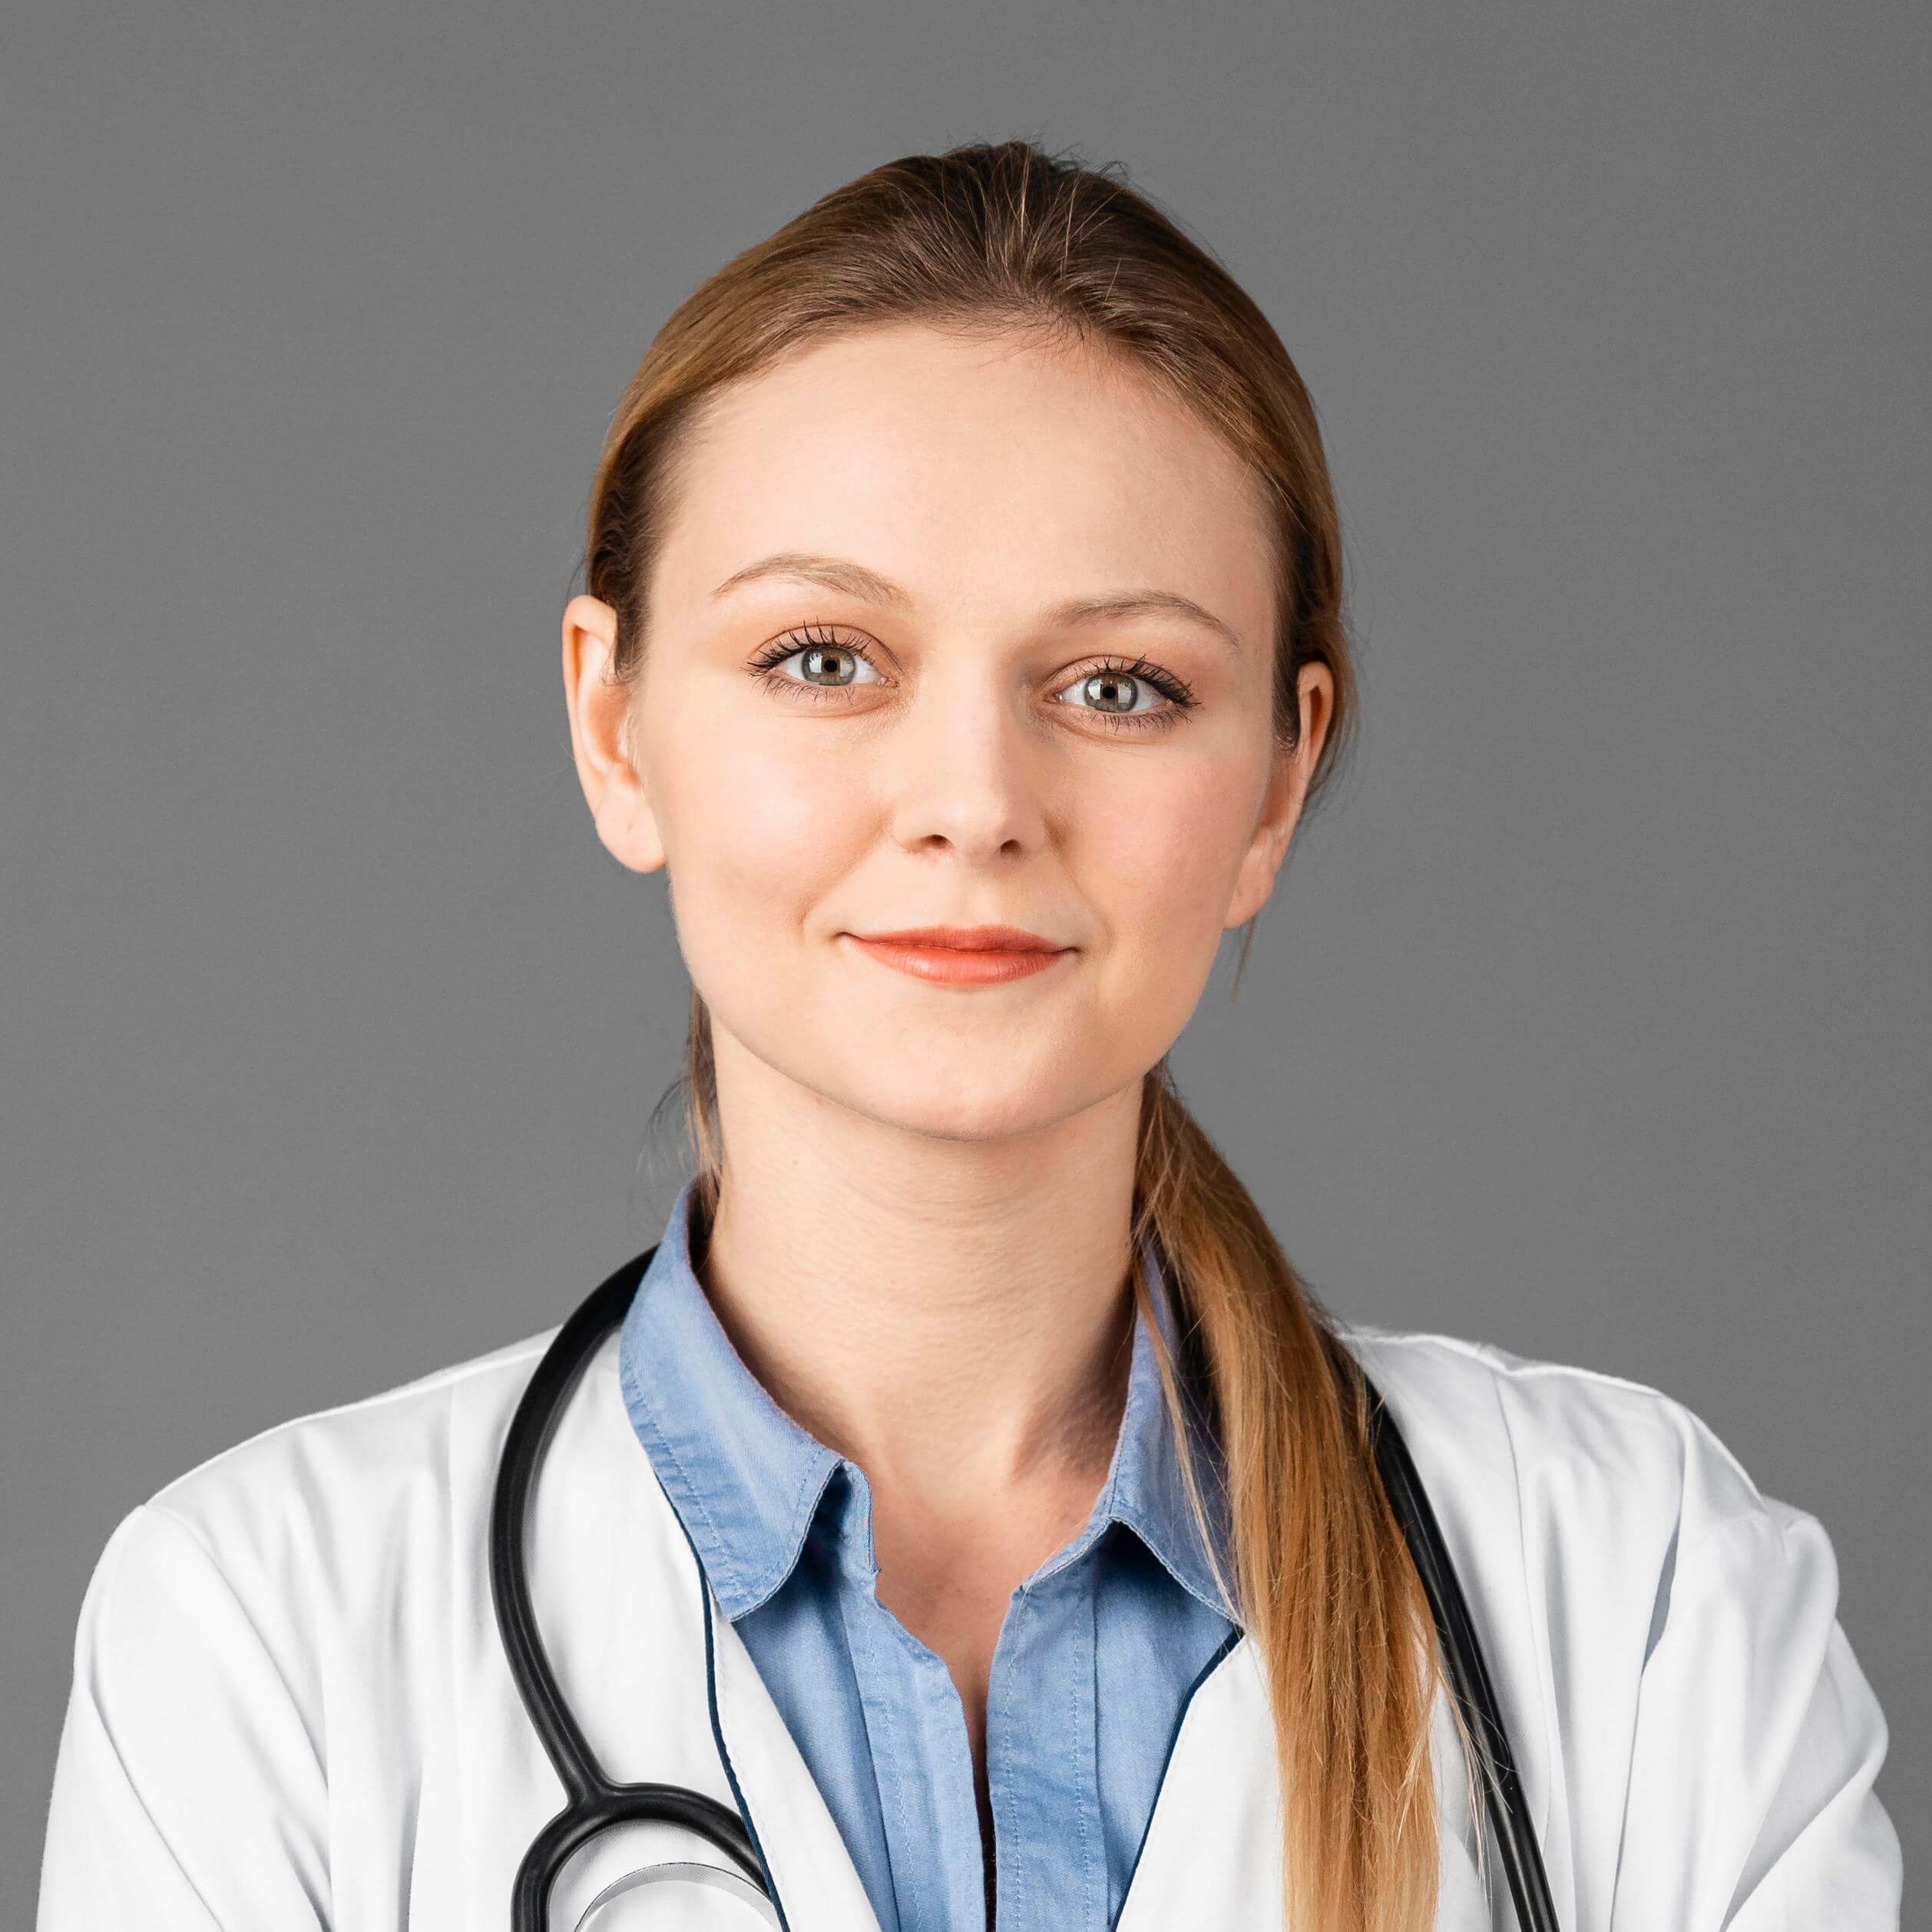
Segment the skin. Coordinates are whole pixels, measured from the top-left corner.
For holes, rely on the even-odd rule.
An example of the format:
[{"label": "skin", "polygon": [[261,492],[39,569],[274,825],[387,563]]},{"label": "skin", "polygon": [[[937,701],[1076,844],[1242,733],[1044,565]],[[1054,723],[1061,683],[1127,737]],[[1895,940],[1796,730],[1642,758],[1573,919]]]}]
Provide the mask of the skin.
[{"label": "skin", "polygon": [[[1255,916],[1273,890],[1332,713],[1332,677],[1318,664],[1301,673],[1299,747],[1285,753],[1271,733],[1269,538],[1252,478],[1216,434],[1117,359],[1017,334],[971,336],[899,323],[806,350],[714,399],[700,422],[650,592],[646,667],[630,692],[609,681],[617,622],[608,604],[579,595],[564,612],[563,664],[575,763],[603,844],[640,874],[665,868],[683,957],[711,1015],[728,1177],[700,1273],[721,1322],[749,1368],[801,1426],[864,1470],[872,1492],[879,1600],[948,1664],[965,1712],[990,1863],[984,1724],[991,1659],[1011,1591],[1083,1527],[1110,1461],[1124,1401],[1131,1318],[1129,1222],[1141,1079],[1179,1036],[1207,982],[1222,935]],[[842,935],[981,922],[1020,925],[1077,950],[1032,978],[975,988],[931,984],[885,967]],[[791,551],[856,562],[901,588],[892,600],[784,574],[713,594],[748,564]],[[1238,636],[1168,613],[1054,624],[1044,614],[1067,600],[1152,588],[1191,599]],[[1093,672],[1140,657],[1186,683],[1196,701],[1166,726],[1110,724],[1109,702],[1143,716],[1173,706],[1141,677],[1096,690]],[[786,637],[796,651],[761,679],[748,662]]]}]

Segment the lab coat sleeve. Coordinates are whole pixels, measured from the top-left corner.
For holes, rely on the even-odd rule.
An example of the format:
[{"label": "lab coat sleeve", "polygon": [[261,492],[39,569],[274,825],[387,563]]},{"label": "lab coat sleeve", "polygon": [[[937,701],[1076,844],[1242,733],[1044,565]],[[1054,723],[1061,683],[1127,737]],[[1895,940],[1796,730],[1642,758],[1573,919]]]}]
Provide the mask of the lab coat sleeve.
[{"label": "lab coat sleeve", "polygon": [[38,1932],[299,1932],[329,1926],[326,1778],[319,1744],[259,1629],[191,1524],[150,1503],[123,1518],[108,1541],[85,1591],[77,1626],[72,1682],[56,1760],[41,1869]]},{"label": "lab coat sleeve", "polygon": [[1831,1541],[1815,1518],[1760,1494],[1709,1428],[1686,1413],[1684,1493],[1675,1545],[1661,1582],[1639,1690],[1633,1755],[1615,1889],[1614,1932],[1895,1932],[1901,1922],[1902,1874],[1899,1839],[1874,1787],[1888,1743],[1886,1720],[1838,1620],[1838,1574]]}]

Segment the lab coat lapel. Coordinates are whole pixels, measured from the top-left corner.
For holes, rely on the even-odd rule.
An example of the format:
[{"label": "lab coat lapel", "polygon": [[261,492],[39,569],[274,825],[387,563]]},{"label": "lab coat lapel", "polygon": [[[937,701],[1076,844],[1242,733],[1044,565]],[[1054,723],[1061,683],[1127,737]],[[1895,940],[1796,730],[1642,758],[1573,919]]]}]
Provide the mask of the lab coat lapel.
[{"label": "lab coat lapel", "polygon": [[[1243,1638],[1198,1686],[1185,1712],[1115,1932],[1225,1932],[1231,1926],[1263,1927],[1279,1924],[1282,1867],[1280,1791],[1271,1719],[1255,1646]],[[738,1633],[712,1604],[713,1658],[719,1726],[728,1764],[772,1876],[791,1932],[878,1932],[878,1923],[837,1827]],[[1441,1839],[1437,1932],[1487,1932],[1510,1924],[1507,1905],[1488,1894],[1479,1869],[1465,1768],[1446,1697],[1437,1696],[1431,1734]]]},{"label": "lab coat lapel", "polygon": [[706,1583],[716,1719],[725,1760],[772,1880],[789,1932],[879,1932],[878,1923],[843,1837],[739,1633],[720,1610]]},{"label": "lab coat lapel", "polygon": [[[708,1593],[698,1561],[626,1414],[617,1373],[617,1337],[607,1337],[560,1421],[538,1474],[526,1547],[537,1623],[564,1695],[600,1766],[612,1779],[683,1785],[730,1808],[735,1798],[719,1755],[706,1667]],[[481,1639],[489,1699],[470,1700],[490,1721],[473,1754],[477,1764],[512,1767],[517,1798],[510,1826],[496,1829],[480,1860],[491,1868],[489,1916],[471,1917],[471,1925],[508,1924],[496,1915],[524,1847],[560,1808],[566,1796],[519,1702],[493,1621]],[[564,1865],[553,1894],[550,1924],[572,1927],[604,1885],[638,1867],[686,1858],[729,1867],[730,1859],[696,1833],[664,1822],[624,1824],[601,1831]],[[480,1533],[475,1547],[479,1600],[487,1601],[486,1550]],[[501,1442],[487,1445],[493,1471]]]},{"label": "lab coat lapel", "polygon": [[1265,1927],[1279,1923],[1282,1864],[1279,1817],[1279,1791],[1256,1647],[1243,1636],[1197,1686],[1183,1714],[1116,1932],[1181,1932],[1181,1928]]},{"label": "lab coat lapel", "polygon": [[[789,1932],[881,1932],[862,1880],[836,1824],[741,1636],[722,1611],[689,1538],[630,1423],[618,1383],[614,1334],[587,1378],[597,1399],[574,1404],[564,1428],[582,1431],[582,1440],[561,1434],[551,1451],[560,1467],[611,1471],[609,1483],[577,1483],[549,1506],[574,1524],[572,1558],[557,1564],[557,1624],[566,1620],[561,1593],[571,1577],[601,1576],[617,1602],[596,1624],[612,1645],[577,1669],[574,1703],[614,1776],[685,1781],[740,1808],[770,1871]],[[695,1844],[673,1854],[725,1863],[718,1852]],[[589,1877],[573,1874],[571,1898],[591,1896]],[[730,1792],[716,1790],[720,1757]]]},{"label": "lab coat lapel", "polygon": [[[1262,1927],[1280,1924],[1282,1871],[1281,1791],[1265,1687],[1255,1645],[1243,1637],[1198,1687],[1185,1712],[1115,1932],[1222,1932],[1231,1926]],[[1431,1734],[1441,1837],[1437,1932],[1486,1932],[1510,1921],[1487,1896],[1478,1868],[1464,1762],[1446,1697],[1437,1696]]]}]

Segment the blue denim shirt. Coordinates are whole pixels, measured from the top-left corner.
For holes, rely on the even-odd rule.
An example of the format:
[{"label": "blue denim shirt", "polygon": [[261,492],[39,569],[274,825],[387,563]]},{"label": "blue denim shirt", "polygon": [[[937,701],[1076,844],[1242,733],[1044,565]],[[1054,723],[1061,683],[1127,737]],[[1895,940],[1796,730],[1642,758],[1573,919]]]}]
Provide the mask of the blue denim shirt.
[{"label": "blue denim shirt", "polygon": [[[622,1326],[620,1379],[632,1423],[694,1547],[722,1611],[739,1631],[844,1838],[884,1932],[989,1932],[979,1817],[965,1714],[945,1664],[878,1601],[868,1482],[860,1467],[819,1443],[779,1407],[736,1352],[692,1269],[689,1236],[694,1183],[686,1184]],[[997,1932],[1107,1932],[1119,1914],[1187,1698],[1240,1632],[1219,1596],[1188,1507],[1146,1322],[1136,1314],[1127,1397],[1111,1465],[1084,1528],[1013,1592],[991,1664],[985,1742],[995,1831]],[[1228,1549],[1224,1467],[1204,1426],[1197,1466],[1225,1570]],[[1147,1254],[1163,1332],[1173,1338],[1173,1314],[1151,1246]]]}]

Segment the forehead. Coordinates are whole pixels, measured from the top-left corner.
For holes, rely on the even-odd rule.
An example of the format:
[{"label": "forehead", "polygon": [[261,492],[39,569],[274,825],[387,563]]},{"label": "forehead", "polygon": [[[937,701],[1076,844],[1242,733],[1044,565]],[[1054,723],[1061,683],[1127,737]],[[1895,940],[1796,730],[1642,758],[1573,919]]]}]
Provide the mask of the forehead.
[{"label": "forehead", "polygon": [[1241,458],[1205,422],[1113,355],[1017,333],[968,335],[907,323],[878,328],[811,347],[706,400],[681,458],[670,522],[656,568],[666,594],[702,597],[746,561],[776,550],[805,550],[854,558],[934,595],[1025,604],[1037,594],[1153,583],[1196,599],[1251,636],[1264,634],[1271,564],[1262,493]]}]

